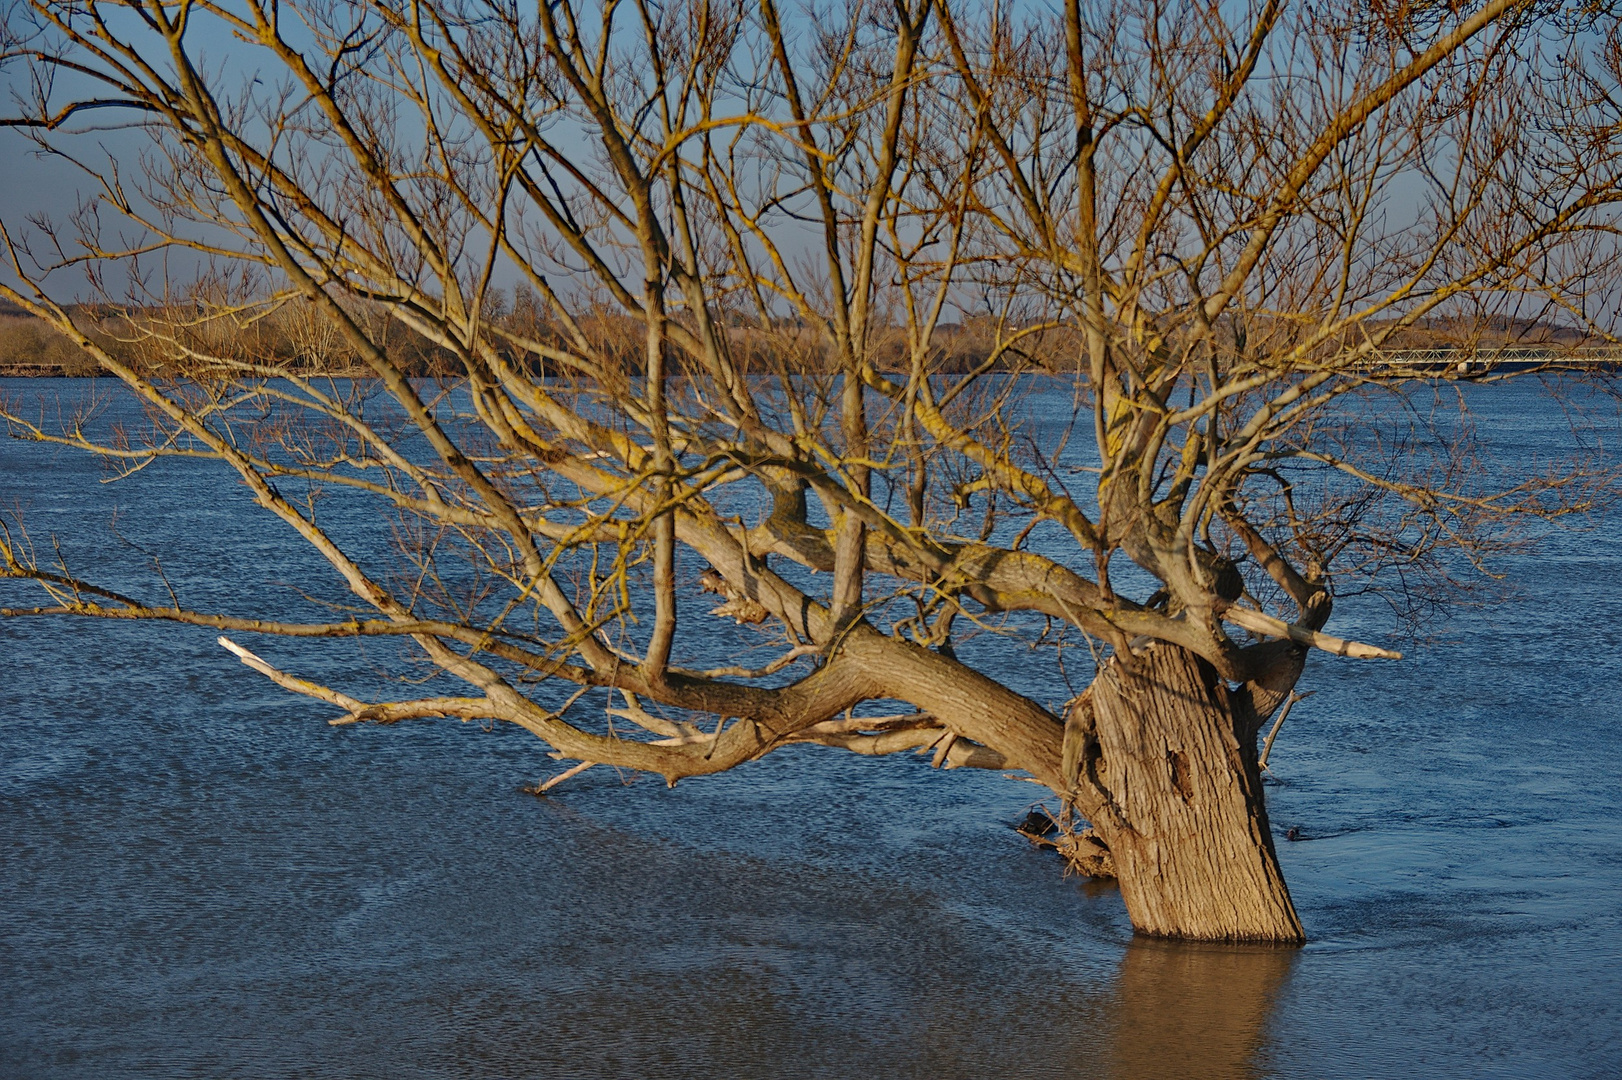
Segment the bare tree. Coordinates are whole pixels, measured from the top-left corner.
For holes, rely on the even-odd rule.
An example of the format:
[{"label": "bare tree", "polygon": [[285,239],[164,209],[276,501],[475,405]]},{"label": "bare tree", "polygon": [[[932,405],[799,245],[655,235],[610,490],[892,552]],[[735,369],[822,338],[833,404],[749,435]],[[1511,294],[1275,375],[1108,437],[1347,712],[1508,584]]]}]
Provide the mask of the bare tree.
[{"label": "bare tree", "polygon": [[[7,58],[32,88],[10,123],[85,166],[93,194],[75,220],[7,232],[11,299],[54,324],[147,404],[151,430],[123,442],[47,427],[8,405],[13,435],[69,444],[137,466],[166,454],[215,458],[347,583],[350,608],[321,623],[118,595],[71,568],[37,561],[15,527],[3,546],[7,576],[43,586],[48,600],[4,614],[165,620],[269,635],[407,639],[466,694],[371,702],[287,673],[223,637],[221,642],[267,678],[343,710],[336,723],[450,716],[512,721],[581,769],[603,763],[678,779],[726,770],[800,742],[1030,774],[1090,826],[1062,837],[1076,866],[1117,877],[1134,925],[1146,934],[1294,942],[1304,935],[1276,861],[1259,778],[1257,732],[1293,693],[1311,648],[1368,660],[1398,655],[1325,632],[1336,592],[1381,590],[1412,616],[1534,522],[1590,507],[1607,477],[1585,462],[1514,478],[1486,462],[1452,383],[1413,350],[1445,348],[1482,382],[1568,366],[1572,346],[1613,340],[1620,36],[1608,11],[1504,0],[1465,5],[1064,3],[1060,12],[938,0],[850,1],[782,11],[775,0],[517,4],[499,0],[19,0],[7,26]],[[1094,676],[1061,710],[1046,707],[958,655],[971,633],[1021,634]],[[314,493],[368,500],[394,521],[392,552],[364,549],[323,524]],[[241,343],[270,318],[366,375],[352,383]],[[63,271],[132,283],[95,328],[50,296]],[[111,169],[88,145],[113,116],[146,138],[140,169]],[[186,252],[207,272],[143,289],[151,260]],[[1492,359],[1531,333],[1547,359],[1511,373]],[[759,662],[683,666],[716,650],[770,649]],[[412,379],[425,354],[455,378]]]}]

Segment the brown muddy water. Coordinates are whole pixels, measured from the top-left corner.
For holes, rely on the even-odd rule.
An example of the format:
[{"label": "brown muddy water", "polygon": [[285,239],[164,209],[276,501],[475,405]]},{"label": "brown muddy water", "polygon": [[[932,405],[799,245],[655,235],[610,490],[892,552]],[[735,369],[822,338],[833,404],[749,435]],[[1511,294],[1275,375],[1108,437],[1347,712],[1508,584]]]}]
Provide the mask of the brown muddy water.
[{"label": "brown muddy water", "polygon": [[[1300,951],[1205,947],[1134,940],[1115,890],[1071,878],[1012,831],[1037,789],[993,774],[933,773],[921,758],[871,760],[809,747],[674,789],[597,768],[540,800],[519,790],[557,769],[531,735],[451,723],[329,729],[323,711],[259,681],[199,631],[39,620],[0,623],[0,1077],[1622,1077],[1622,520],[1548,537],[1538,556],[1510,560],[1521,594],[1495,608],[1459,608],[1434,641],[1397,665],[1314,659],[1305,686],[1320,691],[1295,709],[1273,752],[1269,804],[1285,871],[1312,941]],[[238,594],[276,596],[307,558],[228,487],[199,498],[196,463],[162,463],[119,485],[74,454],[0,439],[0,505],[23,508],[36,542],[58,532],[75,564],[102,563],[149,590],[144,551],[167,551],[165,567],[198,607]],[[1473,402],[1506,451],[1529,458],[1561,450],[1572,437],[1558,410],[1523,391],[1491,391]],[[287,642],[244,641],[295,668],[377,692],[397,659],[381,647],[336,660]],[[994,638],[974,646],[1023,689],[1051,700],[1044,655]],[[1345,603],[1336,627],[1353,636],[1379,636],[1391,625],[1377,606]],[[7,382],[5,393],[38,395],[37,384]]]}]

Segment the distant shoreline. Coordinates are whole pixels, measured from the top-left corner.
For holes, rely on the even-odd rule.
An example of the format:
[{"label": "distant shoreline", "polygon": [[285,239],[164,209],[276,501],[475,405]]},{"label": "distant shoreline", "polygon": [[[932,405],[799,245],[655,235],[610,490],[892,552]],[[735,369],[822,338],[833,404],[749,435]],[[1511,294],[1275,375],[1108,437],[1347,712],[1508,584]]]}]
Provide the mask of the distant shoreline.
[{"label": "distant shoreline", "polygon": [[74,378],[95,377],[99,373],[88,375],[80,375],[69,371],[61,365],[38,364],[40,365],[8,365],[0,366],[0,378]]},{"label": "distant shoreline", "polygon": [[[0,364],[0,378],[27,378],[36,379],[75,378],[117,378],[96,367],[87,371],[73,370],[60,364]],[[347,368],[328,371],[292,371],[285,373],[307,378],[364,379],[376,377],[374,372],[366,368]]]}]

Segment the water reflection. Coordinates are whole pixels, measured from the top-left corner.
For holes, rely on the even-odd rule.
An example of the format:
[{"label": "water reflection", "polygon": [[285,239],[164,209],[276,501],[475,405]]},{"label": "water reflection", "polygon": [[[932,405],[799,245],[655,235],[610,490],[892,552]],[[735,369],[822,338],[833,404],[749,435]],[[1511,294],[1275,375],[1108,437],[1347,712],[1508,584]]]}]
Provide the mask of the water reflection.
[{"label": "water reflection", "polygon": [[1266,1040],[1272,1013],[1299,954],[1299,950],[1260,946],[1191,945],[1134,938],[1122,958],[1117,979],[1116,1022],[1110,1049],[1111,1076],[1124,1080],[1167,1080],[1247,1078],[1258,1076],[1257,1053]]}]

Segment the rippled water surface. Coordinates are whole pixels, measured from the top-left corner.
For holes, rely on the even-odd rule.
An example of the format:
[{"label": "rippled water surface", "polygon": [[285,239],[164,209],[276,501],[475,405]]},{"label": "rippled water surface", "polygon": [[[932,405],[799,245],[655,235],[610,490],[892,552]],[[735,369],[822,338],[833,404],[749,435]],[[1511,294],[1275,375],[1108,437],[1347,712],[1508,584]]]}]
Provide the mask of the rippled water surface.
[{"label": "rippled water surface", "polygon": [[[1510,560],[1521,594],[1503,606],[1458,611],[1436,642],[1397,665],[1314,659],[1304,686],[1320,691],[1296,709],[1272,753],[1271,820],[1314,839],[1279,847],[1311,944],[1298,951],[1192,947],[1133,940],[1116,892],[1070,878],[1011,831],[1037,789],[993,774],[933,773],[923,759],[871,759],[806,747],[673,789],[595,768],[544,800],[519,789],[558,769],[531,735],[451,723],[329,729],[318,706],[286,697],[219,650],[208,631],[45,620],[0,621],[0,1075],[7,1077],[891,1077],[1617,1077],[1622,1068],[1622,522],[1550,536],[1538,556]],[[0,505],[23,508],[37,544],[58,532],[74,560],[138,568],[159,547],[196,604],[278,588],[306,557],[229,484],[198,496],[199,463],[168,462],[113,486],[81,455],[0,440]],[[1570,436],[1558,410],[1520,390],[1496,390],[1473,401],[1504,447],[1527,458],[1561,450]],[[378,691],[393,654],[378,648],[345,661],[349,688]],[[998,661],[1027,688],[1044,685],[1043,654],[1011,652]],[[1380,612],[1344,605],[1338,628],[1378,636]],[[282,641],[262,645],[291,666],[336,663]],[[0,383],[8,394],[83,394],[84,384]]]}]

